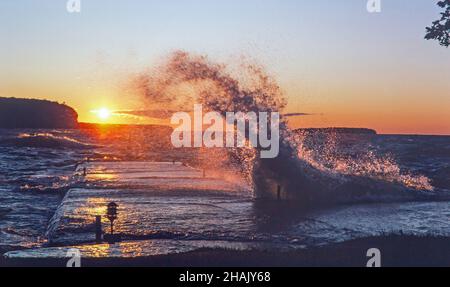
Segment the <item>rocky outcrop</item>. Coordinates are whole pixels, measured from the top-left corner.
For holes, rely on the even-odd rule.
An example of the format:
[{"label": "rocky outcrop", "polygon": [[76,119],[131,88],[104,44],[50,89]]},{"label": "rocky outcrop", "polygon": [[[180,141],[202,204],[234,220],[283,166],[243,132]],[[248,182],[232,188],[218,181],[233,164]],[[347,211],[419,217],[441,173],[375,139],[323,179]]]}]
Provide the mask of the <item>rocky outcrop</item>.
[{"label": "rocky outcrop", "polygon": [[77,120],[78,115],[74,109],[64,104],[61,104],[45,100],[13,98],[4,98],[0,97],[0,128],[76,128],[78,124]]}]

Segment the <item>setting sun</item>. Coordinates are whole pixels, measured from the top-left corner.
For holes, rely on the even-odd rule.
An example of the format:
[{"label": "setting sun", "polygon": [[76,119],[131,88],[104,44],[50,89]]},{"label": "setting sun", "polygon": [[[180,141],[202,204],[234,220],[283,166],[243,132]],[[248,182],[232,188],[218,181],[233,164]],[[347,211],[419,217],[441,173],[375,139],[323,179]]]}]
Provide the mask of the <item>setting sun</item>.
[{"label": "setting sun", "polygon": [[100,109],[93,111],[98,117],[99,118],[102,120],[107,120],[111,115],[111,111],[107,108],[100,108]]}]

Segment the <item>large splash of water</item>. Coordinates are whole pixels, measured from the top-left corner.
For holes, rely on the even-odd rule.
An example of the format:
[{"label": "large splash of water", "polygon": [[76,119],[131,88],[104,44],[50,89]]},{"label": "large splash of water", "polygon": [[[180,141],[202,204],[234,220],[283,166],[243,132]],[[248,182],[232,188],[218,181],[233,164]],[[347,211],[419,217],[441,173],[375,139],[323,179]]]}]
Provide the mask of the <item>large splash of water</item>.
[{"label": "large splash of water", "polygon": [[402,171],[400,167],[392,156],[387,154],[379,154],[367,145],[363,145],[365,150],[352,150],[350,155],[343,154],[337,143],[339,135],[332,132],[325,135],[320,133],[313,134],[312,137],[325,137],[323,144],[314,146],[308,145],[306,139],[309,135],[304,132],[300,132],[295,135],[295,141],[297,145],[298,157],[307,162],[315,168],[331,176],[353,175],[361,177],[367,177],[384,181],[401,184],[412,189],[432,191],[434,189],[429,178],[425,176],[416,174],[406,171]]},{"label": "large splash of water", "polygon": [[160,104],[164,104],[166,108],[170,108],[178,110],[183,110],[195,103],[202,103],[206,109],[224,113],[229,111],[254,112],[263,111],[267,112],[280,111],[285,107],[286,101],[280,88],[272,78],[265,74],[263,69],[254,64],[243,64],[239,66],[239,73],[234,75],[231,71],[227,70],[227,66],[210,62],[206,57],[192,55],[180,51],[174,53],[165,64],[158,68],[156,72],[143,73],[134,80],[136,89],[151,102],[160,107]]},{"label": "large splash of water", "polygon": [[[280,155],[274,159],[261,159],[255,155],[259,151],[254,149],[231,149],[227,160],[236,159],[244,168],[254,188],[256,195],[261,197],[274,196],[277,188],[282,187],[283,197],[300,199],[306,202],[317,201],[325,201],[345,189],[350,189],[365,192],[369,189],[386,189],[384,182],[392,183],[387,189],[400,190],[433,190],[426,177],[401,172],[396,162],[387,157],[378,156],[370,152],[358,158],[337,159],[330,151],[333,145],[327,144],[323,150],[307,148],[304,144],[302,136],[290,130],[282,117],[280,124]],[[164,109],[168,111],[184,111],[196,103],[201,103],[206,110],[220,112],[223,116],[227,112],[282,112],[287,103],[279,86],[273,78],[267,75],[259,65],[244,63],[233,69],[226,65],[214,63],[204,56],[199,56],[179,51],[174,53],[157,70],[144,72],[134,79],[134,86],[153,108]],[[316,154],[327,155],[320,157]]]}]

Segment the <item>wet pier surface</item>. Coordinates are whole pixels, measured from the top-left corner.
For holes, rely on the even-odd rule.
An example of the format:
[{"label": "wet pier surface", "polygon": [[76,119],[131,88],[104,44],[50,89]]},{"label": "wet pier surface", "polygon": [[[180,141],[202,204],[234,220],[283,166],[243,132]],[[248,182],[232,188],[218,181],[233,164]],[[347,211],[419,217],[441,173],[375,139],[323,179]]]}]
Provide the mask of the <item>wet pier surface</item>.
[{"label": "wet pier surface", "polygon": [[[218,178],[210,178],[201,170],[176,162],[88,162],[77,166],[74,177],[79,187],[70,189],[67,193],[50,221],[47,231],[48,244],[46,248],[42,248],[8,253],[9,257],[58,257],[65,256],[64,250],[74,245],[88,256],[122,256],[129,257],[141,255],[164,254],[173,252],[173,250],[186,251],[201,247],[229,246],[219,240],[235,239],[238,232],[234,232],[232,226],[236,220],[244,220],[249,215],[242,211],[249,209],[251,194],[243,182],[237,183]],[[107,204],[114,201],[118,206],[118,217],[114,224],[114,233],[120,235],[122,242],[112,245],[105,243],[95,244],[95,216],[100,215],[102,219],[102,229],[104,233],[110,233],[110,223],[106,217]],[[231,232],[224,232],[224,228]]]}]

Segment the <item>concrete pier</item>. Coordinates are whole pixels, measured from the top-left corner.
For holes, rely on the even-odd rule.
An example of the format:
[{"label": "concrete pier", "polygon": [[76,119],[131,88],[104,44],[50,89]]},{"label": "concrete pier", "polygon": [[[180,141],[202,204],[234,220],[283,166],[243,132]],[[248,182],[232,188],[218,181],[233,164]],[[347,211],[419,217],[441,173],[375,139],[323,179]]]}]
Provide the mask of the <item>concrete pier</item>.
[{"label": "concrete pier", "polygon": [[[243,183],[231,182],[221,178],[204,177],[205,170],[194,168],[179,162],[98,162],[90,161],[78,166],[76,172],[79,176],[79,187],[70,189],[61,203],[51,221],[47,233],[50,244],[60,244],[86,242],[102,242],[102,231],[109,230],[109,221],[105,218],[107,203],[114,201],[119,205],[117,221],[114,232],[136,234],[151,233],[155,226],[154,217],[168,216],[167,220],[173,220],[186,214],[196,214],[196,208],[204,199],[206,204],[215,204],[214,197],[237,195],[241,194],[245,197],[252,196],[249,188]],[[163,202],[166,208],[158,206],[158,202]],[[157,214],[156,212],[170,212],[174,214]],[[83,176],[86,169],[88,174]]]}]

